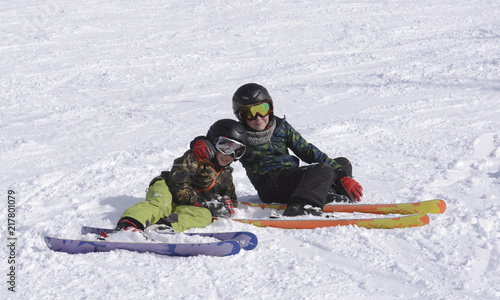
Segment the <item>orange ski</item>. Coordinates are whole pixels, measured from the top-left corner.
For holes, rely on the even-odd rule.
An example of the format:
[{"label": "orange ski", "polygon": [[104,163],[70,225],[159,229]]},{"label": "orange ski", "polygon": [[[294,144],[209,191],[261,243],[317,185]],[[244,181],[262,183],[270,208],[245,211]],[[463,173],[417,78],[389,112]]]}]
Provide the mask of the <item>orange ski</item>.
[{"label": "orange ski", "polygon": [[415,214],[394,218],[382,218],[360,219],[296,219],[286,219],[288,218],[255,220],[245,219],[230,219],[238,222],[245,223],[260,227],[271,227],[287,229],[310,229],[326,227],[345,226],[351,225],[371,229],[384,229],[407,228],[423,226],[429,224],[429,218],[427,215],[419,214]]},{"label": "orange ski", "polygon": [[[390,204],[338,204],[326,205],[322,211],[331,213],[336,212],[351,213],[355,212],[377,214],[399,214],[403,215],[416,214],[443,214],[446,208],[445,200],[437,199],[425,201],[408,203]],[[277,204],[259,204],[255,203],[241,202],[242,204],[254,207],[269,208],[280,210],[286,209],[287,205]]]}]

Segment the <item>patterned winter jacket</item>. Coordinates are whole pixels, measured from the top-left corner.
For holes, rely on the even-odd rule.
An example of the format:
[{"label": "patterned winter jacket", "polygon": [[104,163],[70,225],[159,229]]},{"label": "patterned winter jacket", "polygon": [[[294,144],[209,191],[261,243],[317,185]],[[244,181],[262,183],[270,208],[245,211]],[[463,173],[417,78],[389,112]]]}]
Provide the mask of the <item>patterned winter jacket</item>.
[{"label": "patterned winter jacket", "polygon": [[217,163],[215,158],[210,161],[206,160],[198,161],[191,150],[188,150],[183,156],[176,159],[170,171],[164,171],[158,179],[165,179],[166,182],[172,194],[174,203],[185,205],[192,205],[196,202],[203,202],[211,200],[216,194],[229,196],[235,205],[237,198],[232,176],[233,168],[229,166],[222,167]]},{"label": "patterned winter jacket", "polygon": [[[259,184],[266,174],[270,171],[280,169],[289,169],[299,166],[299,159],[307,163],[312,163],[325,162],[331,165],[335,170],[341,166],[335,160],[330,158],[315,146],[307,142],[285,119],[274,116],[276,126],[274,131],[271,136],[269,141],[259,145],[247,145],[247,149],[245,155],[241,158],[241,162],[246,171],[248,177],[256,189],[258,189]],[[298,158],[290,154],[288,150],[289,148]]]}]

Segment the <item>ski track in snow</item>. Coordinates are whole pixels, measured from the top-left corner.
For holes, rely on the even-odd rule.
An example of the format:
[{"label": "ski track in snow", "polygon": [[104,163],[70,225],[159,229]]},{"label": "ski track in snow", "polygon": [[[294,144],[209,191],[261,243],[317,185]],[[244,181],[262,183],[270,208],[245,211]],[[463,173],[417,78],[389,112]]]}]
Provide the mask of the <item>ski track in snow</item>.
[{"label": "ski track in snow", "polygon": [[[16,205],[16,293],[9,292],[5,277],[0,292],[1,299],[85,299],[89,298],[200,299],[488,299],[500,298],[500,236],[498,228],[500,184],[500,3],[483,0],[444,3],[433,1],[241,1],[91,1],[75,2],[19,0],[3,1],[0,9],[1,113],[0,159],[3,190],[14,189],[19,193]],[[364,186],[364,203],[397,203],[442,198],[448,203],[444,215],[430,215],[430,225],[413,229],[373,230],[351,227],[304,230],[266,229],[224,220],[197,231],[253,231],[259,238],[258,248],[228,257],[169,257],[123,251],[70,255],[49,250],[42,239],[46,235],[78,239],[81,225],[112,227],[126,208],[143,199],[148,182],[187,149],[192,137],[204,134],[216,119],[233,117],[230,101],[234,89],[247,82],[259,82],[268,88],[275,101],[275,114],[285,117],[309,141],[331,156],[346,156],[353,162],[355,178]],[[234,179],[240,201],[259,201],[239,162],[234,164]],[[237,218],[264,217],[268,211],[239,207]],[[0,205],[6,226],[7,201]],[[8,230],[0,231],[5,244]]]}]

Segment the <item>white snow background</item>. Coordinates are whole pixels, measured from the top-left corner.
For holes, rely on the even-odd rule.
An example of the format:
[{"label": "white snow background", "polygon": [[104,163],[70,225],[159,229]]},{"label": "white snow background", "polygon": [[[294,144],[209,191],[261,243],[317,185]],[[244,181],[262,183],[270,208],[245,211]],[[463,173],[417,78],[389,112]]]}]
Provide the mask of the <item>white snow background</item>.
[{"label": "white snow background", "polygon": [[[0,1],[0,146],[1,182],[4,200],[0,202],[2,272],[1,299],[496,299],[500,297],[499,193],[500,189],[500,4],[497,0],[455,1],[413,0],[370,1],[366,0],[310,1],[271,0],[193,1],[187,0],[46,1]],[[248,230],[259,236],[258,248],[228,257],[172,257],[123,251],[74,255],[50,251],[42,240],[45,235],[79,239],[81,225],[113,227],[124,209],[143,199],[149,181],[186,151],[193,136],[205,134],[211,124],[221,118],[232,118],[231,97],[238,86],[254,81],[267,87],[274,99],[276,115],[283,116],[307,139],[332,157],[345,156],[353,162],[355,178],[364,186],[363,203],[396,203],[442,198],[448,203],[444,215],[430,215],[430,224],[420,228],[385,230],[339,227],[305,230],[268,229],[221,220],[198,232]],[[7,190],[17,190],[15,264],[8,263]],[[240,201],[260,202],[240,163],[234,164],[234,179]],[[16,293],[8,291],[9,267],[16,267]],[[236,215],[249,218],[259,213],[256,209],[240,208]]]}]

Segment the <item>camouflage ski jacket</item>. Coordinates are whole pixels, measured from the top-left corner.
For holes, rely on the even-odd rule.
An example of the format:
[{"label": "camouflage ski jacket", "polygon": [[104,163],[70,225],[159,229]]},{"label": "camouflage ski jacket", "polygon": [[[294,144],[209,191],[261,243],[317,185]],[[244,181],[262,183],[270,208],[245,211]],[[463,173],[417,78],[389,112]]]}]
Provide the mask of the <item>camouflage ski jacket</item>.
[{"label": "camouflage ski jacket", "polygon": [[[162,172],[161,179],[165,180],[172,194],[174,203],[185,205],[192,205],[196,202],[203,202],[211,200],[216,194],[229,196],[235,204],[237,198],[232,176],[233,168],[229,166],[224,167],[220,167],[218,163],[206,160],[198,161],[191,150],[187,150],[182,157],[175,159],[171,170]],[[213,161],[217,160],[214,157]]]},{"label": "camouflage ski jacket", "polygon": [[[325,162],[331,165],[335,170],[341,166],[335,160],[329,157],[315,146],[307,142],[285,119],[274,116],[276,126],[269,140],[263,144],[257,145],[247,145],[247,149],[245,155],[241,158],[241,162],[246,171],[248,177],[256,189],[261,181],[268,172],[273,170],[294,168],[299,166],[299,159],[309,164],[314,163]],[[294,153],[297,157],[290,154],[289,149]]]}]

